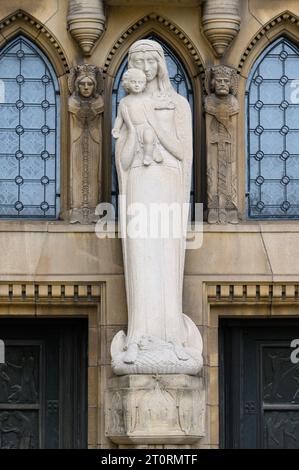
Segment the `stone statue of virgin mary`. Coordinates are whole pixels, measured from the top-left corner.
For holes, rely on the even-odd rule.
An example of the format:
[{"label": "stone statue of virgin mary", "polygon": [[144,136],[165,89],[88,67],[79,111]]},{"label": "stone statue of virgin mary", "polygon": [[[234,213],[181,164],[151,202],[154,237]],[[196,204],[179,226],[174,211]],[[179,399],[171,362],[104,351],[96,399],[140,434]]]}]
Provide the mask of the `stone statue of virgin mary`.
[{"label": "stone statue of virgin mary", "polygon": [[[128,311],[128,327],[127,336],[122,330],[114,337],[111,347],[113,371],[117,374],[175,374],[180,373],[196,375],[202,368],[202,341],[200,333],[191,319],[182,313],[182,298],[187,215],[184,204],[189,203],[192,160],[192,126],[191,111],[187,100],[175,92],[171,84],[162,47],[156,41],[144,39],[134,43],[129,50],[128,70],[125,89],[129,93],[120,103],[116,124],[113,134],[116,139],[116,163],[119,181],[120,195],[124,198],[120,205],[120,216]],[[181,227],[181,236],[154,236],[142,229],[143,236],[128,235],[127,227],[132,221],[132,207],[137,204],[148,214],[139,221],[139,225],[157,223],[150,218],[152,207],[181,207],[179,221]],[[163,221],[164,227],[172,221],[171,217]]]}]

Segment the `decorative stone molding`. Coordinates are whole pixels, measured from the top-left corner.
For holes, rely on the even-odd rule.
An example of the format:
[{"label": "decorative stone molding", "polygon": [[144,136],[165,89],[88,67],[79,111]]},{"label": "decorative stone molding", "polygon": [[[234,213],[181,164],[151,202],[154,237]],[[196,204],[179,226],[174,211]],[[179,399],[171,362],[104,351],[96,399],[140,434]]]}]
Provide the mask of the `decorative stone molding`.
[{"label": "decorative stone molding", "polygon": [[25,282],[11,283],[8,282],[0,284],[0,303],[7,302],[15,303],[18,302],[24,303],[47,302],[67,301],[76,302],[98,302],[101,296],[102,287],[100,283],[95,284],[85,283],[75,283],[73,284],[68,282],[64,283],[34,283]]},{"label": "decorative stone molding", "polygon": [[209,302],[213,304],[232,303],[265,303],[298,302],[299,304],[299,284],[280,283],[258,284],[254,284],[250,283],[246,284],[241,284],[207,284],[207,294]]},{"label": "decorative stone molding", "polygon": [[206,125],[207,153],[207,174],[208,196],[208,223],[238,223],[237,180],[237,116],[239,112],[239,104],[236,97],[238,88],[238,76],[236,70],[227,66],[219,65],[208,69],[206,75],[206,91],[208,95],[205,99]]},{"label": "decorative stone molding", "polygon": [[56,39],[45,25],[41,23],[29,14],[22,10],[18,10],[4,19],[0,23],[0,33],[13,25],[19,22],[23,22],[29,25],[34,30],[41,35],[51,48],[55,48],[62,64],[64,71],[68,73],[69,69],[66,57],[63,51],[61,46]]},{"label": "decorative stone molding", "polygon": [[69,99],[69,108],[71,128],[71,208],[69,218],[71,223],[79,222],[85,224],[96,222],[98,218],[95,213],[96,207],[100,201],[101,162],[102,158],[102,117],[104,109],[103,92],[103,80],[102,71],[99,67],[84,64],[73,68],[69,76],[69,88],[71,95]]},{"label": "decorative stone molding", "polygon": [[128,6],[151,5],[173,5],[181,7],[195,7],[200,5],[203,1],[204,0],[105,0],[105,3],[109,6]]},{"label": "decorative stone molding", "polygon": [[109,53],[105,61],[103,71],[106,72],[108,71],[110,64],[117,51],[127,39],[130,36],[135,33],[139,29],[145,25],[152,23],[163,27],[177,37],[182,44],[183,44],[186,51],[198,68],[203,83],[205,74],[204,69],[201,58],[194,44],[177,25],[170,20],[160,15],[155,13],[150,14],[145,16],[141,19],[136,22],[127,29],[118,39],[114,44]]},{"label": "decorative stone molding", "polygon": [[192,444],[205,435],[205,393],[202,378],[185,375],[127,375],[110,379],[106,393],[105,408],[105,424],[106,436],[118,444]]},{"label": "decorative stone molding", "polygon": [[267,24],[262,27],[250,42],[247,46],[245,50],[242,55],[238,65],[238,73],[241,73],[242,69],[247,58],[251,51],[259,40],[261,40],[268,32],[277,27],[284,24],[289,25],[299,26],[299,17],[288,11],[285,11],[273,19],[270,20]]},{"label": "decorative stone molding", "polygon": [[230,45],[234,38],[239,32],[241,20],[239,12],[239,0],[206,0],[203,7],[203,16],[202,21],[204,33],[210,42],[218,56],[221,57]]},{"label": "decorative stone molding", "polygon": [[69,0],[69,10],[67,20],[68,27],[71,34],[82,50],[85,56],[90,56],[97,42],[103,33],[106,19],[105,17],[103,0]]}]

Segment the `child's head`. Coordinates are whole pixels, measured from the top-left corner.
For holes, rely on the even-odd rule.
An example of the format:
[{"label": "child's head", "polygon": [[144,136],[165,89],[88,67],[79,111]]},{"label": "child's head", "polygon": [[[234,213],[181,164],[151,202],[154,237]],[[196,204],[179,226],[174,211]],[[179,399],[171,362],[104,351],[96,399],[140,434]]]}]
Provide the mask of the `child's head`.
[{"label": "child's head", "polygon": [[146,86],[146,78],[145,74],[142,70],[135,68],[130,68],[125,72],[123,76],[122,83],[123,87],[127,93],[133,93],[135,94],[143,92]]}]

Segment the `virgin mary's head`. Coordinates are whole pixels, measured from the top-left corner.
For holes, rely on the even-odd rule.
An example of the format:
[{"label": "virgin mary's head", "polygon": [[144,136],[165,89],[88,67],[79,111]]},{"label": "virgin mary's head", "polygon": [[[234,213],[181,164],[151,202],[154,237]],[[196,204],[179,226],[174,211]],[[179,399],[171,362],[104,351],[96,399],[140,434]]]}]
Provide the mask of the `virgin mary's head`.
[{"label": "virgin mary's head", "polygon": [[161,46],[158,42],[152,40],[144,39],[135,42],[129,49],[128,68],[138,68],[144,71],[148,82],[149,82],[157,78],[159,91],[163,93],[169,93],[174,92],[170,82],[167,67],[163,50]]}]

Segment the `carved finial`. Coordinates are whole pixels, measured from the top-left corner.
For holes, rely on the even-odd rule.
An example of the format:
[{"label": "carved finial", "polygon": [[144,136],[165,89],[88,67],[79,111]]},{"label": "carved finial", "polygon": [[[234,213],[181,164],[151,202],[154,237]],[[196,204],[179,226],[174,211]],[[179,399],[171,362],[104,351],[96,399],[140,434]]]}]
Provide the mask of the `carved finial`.
[{"label": "carved finial", "polygon": [[103,0],[69,0],[69,10],[67,18],[67,23],[71,34],[81,48],[85,56],[90,56],[96,43],[104,31],[106,18],[105,19]]},{"label": "carved finial", "polygon": [[241,19],[239,13],[239,0],[207,0],[204,4],[203,17],[202,21],[204,33],[210,42],[218,56],[221,57],[229,46],[234,38],[239,33]]},{"label": "carved finial", "polygon": [[79,94],[79,90],[78,85],[82,78],[87,77],[91,79],[94,83],[94,98],[103,93],[103,73],[101,68],[93,65],[87,64],[82,64],[84,65],[79,65],[72,68],[68,78],[68,82],[69,90],[71,94],[76,93],[74,94]]}]

